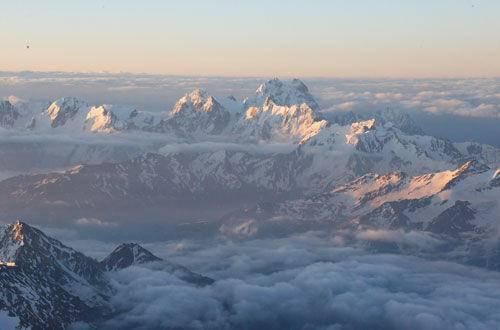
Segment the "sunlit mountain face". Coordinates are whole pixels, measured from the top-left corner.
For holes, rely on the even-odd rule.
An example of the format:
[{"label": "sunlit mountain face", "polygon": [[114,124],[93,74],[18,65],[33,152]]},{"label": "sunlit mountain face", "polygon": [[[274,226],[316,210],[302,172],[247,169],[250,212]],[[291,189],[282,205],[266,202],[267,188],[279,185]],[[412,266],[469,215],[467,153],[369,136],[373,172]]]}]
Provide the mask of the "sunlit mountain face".
[{"label": "sunlit mountain face", "polygon": [[[184,80],[171,93],[180,97],[159,107],[128,100],[101,102],[79,96],[37,98],[6,96],[0,103],[0,219],[4,225],[0,231],[0,329],[324,329],[499,329],[500,317],[495,309],[500,303],[500,150],[498,145],[500,109],[498,80],[349,82],[338,80],[303,80],[215,78],[186,91]],[[457,123],[470,119],[479,132],[461,134],[461,128],[436,125],[445,118]],[[76,78],[59,74],[50,83],[70,82]],[[145,76],[136,84],[172,79]],[[102,76],[114,84],[132,77]],[[26,75],[20,85],[41,77]],[[228,89],[236,96],[222,95]]]}]

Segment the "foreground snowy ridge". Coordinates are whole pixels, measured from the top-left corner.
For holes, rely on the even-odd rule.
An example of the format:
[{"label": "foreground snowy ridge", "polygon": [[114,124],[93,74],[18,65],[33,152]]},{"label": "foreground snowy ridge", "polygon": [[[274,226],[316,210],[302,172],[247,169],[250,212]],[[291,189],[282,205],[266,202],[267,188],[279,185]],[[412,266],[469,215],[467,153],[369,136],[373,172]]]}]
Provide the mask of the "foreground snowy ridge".
[{"label": "foreground snowy ridge", "polygon": [[105,260],[98,262],[46,235],[41,231],[22,222],[18,221],[7,226],[0,231],[0,260],[9,260],[16,263],[14,267],[4,268],[0,267],[0,283],[2,287],[0,295],[0,310],[18,318],[20,322],[19,326],[27,328],[64,329],[72,322],[79,321],[95,323],[112,315],[113,308],[109,301],[115,292],[106,272],[117,271],[133,266],[138,266],[156,262],[165,272],[194,285],[203,285],[212,284],[212,280],[192,272],[181,266],[167,262],[157,257],[137,244],[123,244],[110,254]]}]

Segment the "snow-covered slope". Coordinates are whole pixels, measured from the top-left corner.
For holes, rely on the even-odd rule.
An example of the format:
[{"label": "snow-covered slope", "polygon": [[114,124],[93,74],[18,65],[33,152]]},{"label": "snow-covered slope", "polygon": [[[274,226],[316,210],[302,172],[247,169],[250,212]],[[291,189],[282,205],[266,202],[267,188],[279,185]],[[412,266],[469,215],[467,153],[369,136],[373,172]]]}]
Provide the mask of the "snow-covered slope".
[{"label": "snow-covered slope", "polygon": [[[184,147],[172,148],[165,142],[148,150],[154,152],[136,156],[142,151],[113,153],[105,149],[92,148],[87,159],[96,154],[115,155],[103,159],[115,162],[80,166],[60,173],[19,176],[0,182],[0,214],[7,216],[27,215],[41,217],[47,214],[65,216],[84,216],[109,215],[142,205],[148,210],[158,208],[165,212],[180,207],[188,209],[215,204],[210,210],[222,209],[221,203],[230,204],[238,198],[251,205],[265,198],[276,199],[323,194],[366,175],[389,175],[393,172],[405,173],[406,177],[418,177],[430,173],[444,173],[470,160],[476,160],[496,170],[498,149],[476,144],[457,144],[443,139],[423,135],[408,116],[391,111],[380,112],[375,118],[360,121],[330,122],[317,118],[317,105],[304,84],[297,80],[285,82],[274,79],[263,84],[257,90],[255,96],[242,103],[233,98],[225,99],[221,102],[199,89],[183,96],[170,112],[161,119],[132,108],[122,109],[111,106],[88,106],[76,99],[61,99],[38,115],[47,119],[47,129],[53,131],[76,130],[111,141],[111,136],[122,138],[151,135],[162,138],[169,134],[176,137]],[[86,152],[77,150],[69,158]],[[17,147],[8,154],[20,154]]]},{"label": "snow-covered slope", "polygon": [[307,187],[308,192],[314,191],[321,192],[327,187],[333,187],[368,173],[375,173],[384,174],[394,171],[403,171],[411,175],[415,175],[444,170],[458,166],[469,158],[458,151],[451,142],[434,137],[417,135],[408,135],[389,123],[384,125],[372,120],[354,123],[348,126],[329,125],[300,146],[299,151],[304,165],[302,175],[297,178],[298,186]]},{"label": "snow-covered slope", "polygon": [[14,129],[19,132],[31,132],[35,134],[48,133],[70,138],[81,137],[82,133],[103,133],[107,134],[117,132],[138,130],[151,132],[156,130],[160,120],[160,115],[141,111],[133,107],[104,104],[98,105],[90,105],[83,100],[73,97],[62,97],[45,106],[38,102],[31,103],[26,101],[20,100],[13,105],[8,101],[0,102],[0,123],[5,123],[4,127]]},{"label": "snow-covered slope", "polygon": [[[500,170],[494,170],[475,161],[470,161],[454,169],[414,176],[401,172],[394,172],[383,175],[377,174],[368,174],[328,191],[299,198],[278,202],[266,200],[227,215],[221,219],[219,232],[226,236],[236,237],[282,235],[299,231],[320,230],[330,231],[343,241],[348,240],[355,241],[359,239],[381,243],[382,248],[390,246],[390,251],[417,254],[432,258],[439,258],[468,263],[496,270],[500,269],[499,237],[500,225],[498,215],[500,211]],[[398,241],[397,237],[407,236],[408,241]],[[408,249],[408,244],[416,248]],[[384,241],[393,243],[382,244]]]},{"label": "snow-covered slope", "polygon": [[91,132],[110,133],[125,129],[123,123],[119,122],[118,117],[111,111],[105,106],[100,106],[98,107],[92,107],[88,112],[86,116],[83,129]]},{"label": "snow-covered slope", "polygon": [[17,110],[8,100],[3,100],[5,101],[0,101],[0,127],[6,128],[10,128],[12,127],[19,116],[19,112]]},{"label": "snow-covered slope", "polygon": [[84,112],[88,106],[82,101],[75,98],[62,98],[55,101],[47,108],[46,113],[49,120],[52,128],[61,127],[73,120],[78,115],[83,116],[82,112]]},{"label": "snow-covered slope", "polygon": [[244,116],[238,121],[233,129],[233,132],[248,141],[254,140],[258,141],[263,140],[270,140],[284,142],[299,143],[303,143],[315,136],[328,124],[326,121],[317,119],[312,109],[305,103],[288,106],[277,105],[271,98],[267,98],[261,107],[252,106],[247,109]]},{"label": "snow-covered slope", "polygon": [[138,244],[132,243],[125,243],[120,245],[109,255],[103,260],[100,262],[107,271],[114,271],[126,268],[135,265],[143,264],[144,263],[160,261],[161,259],[155,256],[151,253]]},{"label": "snow-covered slope", "polygon": [[186,135],[203,136],[207,135],[220,134],[226,127],[230,120],[230,114],[214,97],[210,96],[204,91],[197,89],[181,98],[175,105],[169,115],[169,118],[163,121],[159,126],[165,131],[174,131]]},{"label": "snow-covered slope", "polygon": [[[500,151],[492,147],[473,144],[454,144],[446,140],[425,136],[406,113],[389,110],[376,112],[373,118],[365,118],[366,114],[353,114],[346,119],[327,121],[318,116],[319,106],[301,80],[283,81],[274,79],[262,84],[256,91],[254,96],[240,103],[234,98],[223,98],[221,102],[201,90],[196,90],[183,96],[167,114],[154,114],[142,111],[133,107],[106,105],[89,105],[84,101],[68,97],[54,101],[50,106],[42,111],[29,110],[19,102],[14,105],[5,100],[5,124],[18,132],[24,130],[23,142],[31,135],[48,134],[61,141],[68,141],[67,145],[85,146],[92,135],[112,141],[115,134],[150,136],[151,140],[158,139],[181,139],[188,143],[212,141],[235,141],[242,144],[272,143],[305,144],[326,149],[327,155],[336,152],[335,160],[352,169],[356,175],[372,172],[399,170],[409,171],[410,166],[417,168],[411,174],[423,173],[448,168],[470,158],[481,160],[493,166],[497,165]],[[356,131],[357,124],[375,119],[374,123],[362,131]],[[365,152],[361,155],[349,151],[349,145],[354,145],[355,150]],[[101,161],[121,161],[109,156]],[[86,148],[88,152],[99,149],[92,145]],[[94,162],[88,157],[82,158],[80,162]],[[147,147],[145,151],[158,151]],[[70,161],[58,167],[67,166]],[[338,153],[342,154],[339,160]]]},{"label": "snow-covered slope", "polygon": [[413,120],[406,112],[394,110],[395,109],[387,109],[371,112],[369,111],[360,113],[351,111],[343,112],[327,112],[324,116],[332,123],[342,126],[350,125],[354,123],[374,119],[380,124],[385,125],[389,123],[403,132],[408,135],[425,135],[425,132]]},{"label": "snow-covered slope", "polygon": [[164,156],[157,154],[147,154],[129,161],[115,164],[109,163],[79,166],[62,173],[17,176],[0,182],[0,196],[5,197],[0,202],[1,214],[21,214],[39,217],[42,210],[55,214],[61,211],[74,214],[82,212],[89,216],[93,212],[109,212],[131,207],[135,208],[139,205],[146,206],[175,207],[179,201],[194,201],[200,197],[207,200],[213,199],[221,201],[246,196],[254,198],[265,192],[276,194],[283,194],[291,191],[295,184],[295,178],[298,174],[296,154],[266,155],[254,155],[243,152],[231,151],[212,152],[185,154],[171,154]]},{"label": "snow-covered slope", "polygon": [[247,108],[252,107],[260,107],[264,105],[267,100],[271,100],[274,104],[281,106],[287,106],[300,105],[304,103],[308,105],[312,110],[317,111],[319,110],[319,106],[317,102],[310,93],[306,85],[298,79],[294,79],[290,81],[282,81],[277,78],[275,78],[260,85],[256,90],[255,95],[244,100],[244,103]]},{"label": "snow-covered slope", "polygon": [[47,236],[42,231],[18,221],[0,229],[0,311],[4,311],[20,320],[20,326],[24,328],[41,329],[67,329],[70,324],[77,321],[92,325],[112,316],[113,311],[109,299],[115,294],[106,271],[122,269],[132,266],[139,266],[146,262],[157,262],[156,269],[160,269],[194,285],[207,285],[213,283],[211,279],[192,272],[185,268],[162,260],[138,245],[124,244],[117,248],[110,256],[100,263]]},{"label": "snow-covered slope", "polygon": [[462,143],[454,143],[454,145],[465,157],[478,160],[492,167],[496,167],[500,168],[500,149],[489,145],[482,144],[471,142],[466,142]]},{"label": "snow-covered slope", "polygon": [[[356,114],[344,114],[329,121],[321,119],[319,105],[300,80],[285,82],[275,79],[261,85],[253,96],[240,103],[234,98],[217,99],[200,90],[185,94],[167,114],[152,114],[127,106],[91,105],[74,98],[62,98],[38,110],[19,102],[3,101],[0,105],[0,126],[5,138],[0,141],[0,169],[21,169],[28,163],[62,170],[47,174],[24,174],[0,181],[0,218],[27,216],[39,223],[62,222],[69,226],[80,218],[93,218],[116,224],[115,231],[127,226],[162,228],[178,237],[211,233],[229,236],[281,235],[297,231],[319,229],[356,234],[365,231],[423,232],[444,241],[450,255],[462,253],[479,265],[500,269],[498,246],[500,203],[500,149],[475,143],[456,143],[423,134],[408,115],[392,111],[379,111],[371,118]],[[107,298],[114,293],[109,288],[108,276],[118,275],[125,267],[148,267],[165,271],[194,284],[210,284],[211,280],[157,257],[137,244],[121,244],[103,261],[97,262],[48,237],[35,228],[19,222],[0,230],[0,308],[19,318],[23,326],[61,328],[76,320],[91,321],[110,313]],[[494,247],[482,253],[486,242]],[[69,168],[76,163],[88,163]]]},{"label": "snow-covered slope", "polygon": [[0,233],[0,261],[16,263],[14,267],[0,267],[0,282],[2,288],[0,292],[0,310],[6,310],[19,318],[22,326],[44,329],[62,329],[64,325],[78,320],[87,321],[95,321],[107,314],[110,310],[106,300],[110,290],[101,267],[99,263],[47,236],[40,231],[21,222],[17,222],[2,229]]},{"label": "snow-covered slope", "polygon": [[[500,190],[491,188],[491,182],[494,172],[487,167],[476,162],[471,161],[464,164],[455,170],[451,170],[413,177],[409,177],[401,173],[396,173],[386,176],[375,175],[362,177],[359,181],[339,188],[332,193],[335,199],[334,204],[345,207],[345,215],[354,218],[359,218],[360,225],[387,228],[394,227],[401,228],[420,228],[431,231],[436,231],[436,219],[444,212],[460,207],[464,216],[468,216],[463,206],[468,205],[467,209],[474,209],[473,216],[466,220],[475,221],[462,231],[472,231],[476,226],[484,229],[490,225],[497,226],[495,213],[499,212]],[[440,233],[452,235],[462,232],[454,227],[454,221],[459,221],[448,218],[449,224],[439,229]]]},{"label": "snow-covered slope", "polygon": [[412,176],[456,167],[462,160],[462,155],[446,141],[426,136],[407,136],[395,127],[377,127],[374,121],[353,124],[349,127],[331,127],[301,145],[297,145],[290,151],[279,153],[272,152],[256,154],[245,150],[189,151],[167,152],[163,155],[150,153],[131,160],[113,164],[109,163],[79,166],[62,173],[17,176],[0,183],[0,214],[7,215],[40,216],[41,211],[64,215],[77,214],[88,217],[94,217],[105,212],[112,214],[134,205],[165,208],[174,207],[181,201],[191,203],[198,199],[229,202],[233,198],[247,199],[249,203],[255,202],[265,194],[279,198],[289,195],[304,195],[321,193],[368,173],[378,173],[382,175],[395,171],[403,171]]},{"label": "snow-covered slope", "polygon": [[145,113],[129,107],[117,107],[109,105],[95,106],[88,106],[84,101],[74,98],[63,98],[53,102],[50,106],[39,108],[40,104],[21,101],[11,104],[8,100],[0,104],[0,123],[3,129],[0,130],[0,172],[18,173],[43,172],[50,170],[59,170],[82,163],[92,164],[110,161],[117,162],[127,160],[149,151],[156,151],[166,143],[172,139],[168,134],[157,134],[151,133],[159,122]]},{"label": "snow-covered slope", "polygon": [[[86,165],[60,173],[16,177],[0,183],[0,213],[15,216],[17,212],[36,212],[41,208],[50,213],[60,209],[87,213],[94,211],[105,212],[136,204],[153,206],[178,200],[193,201],[194,196],[226,197],[247,195],[251,204],[262,192],[281,195],[304,195],[321,193],[369,173],[385,174],[400,170],[411,176],[448,170],[472,158],[494,166],[496,150],[483,146],[465,148],[442,139],[403,131],[388,120],[392,119],[410,125],[407,117],[384,114],[383,120],[371,119],[342,126],[318,119],[311,105],[310,94],[300,81],[284,82],[273,80],[259,87],[255,95],[267,98],[262,103],[248,100],[240,108],[234,98],[223,102],[233,109],[229,111],[213,97],[200,90],[196,90],[180,99],[168,116],[159,121],[133,109],[120,110],[121,116],[114,115],[110,106],[90,107],[82,111],[82,103],[75,100],[55,102],[51,114],[66,114],[64,127],[81,115],[86,117],[86,129],[91,132],[106,133],[121,131],[126,136],[133,134],[127,130],[149,130],[154,133],[135,133],[162,136],[169,132],[183,136],[186,143],[214,141],[214,143],[237,141],[241,147],[237,150],[201,148],[177,148],[173,153],[168,147],[146,150],[160,152],[164,155],[148,154],[131,160],[109,157],[117,163]],[[286,151],[255,152],[265,145],[279,142],[288,146]],[[124,152],[120,154],[130,157],[134,154]],[[92,148],[91,156],[100,150]],[[103,155],[114,155],[104,149]],[[289,105],[292,101],[304,103]]]},{"label": "snow-covered slope", "polygon": [[[282,219],[286,224],[286,219],[297,221],[329,223],[333,226],[356,229],[384,229],[423,230],[451,236],[481,234],[485,237],[497,235],[500,226],[497,215],[500,210],[500,190],[497,184],[497,171],[475,161],[470,161],[455,169],[415,176],[411,176],[403,172],[394,172],[383,175],[377,174],[366,174],[349,183],[337,187],[327,192],[271,205],[267,213],[253,211],[256,218],[263,219]],[[245,217],[253,216],[247,212]]]},{"label": "snow-covered slope", "polygon": [[[280,113],[284,117],[293,117],[296,111],[308,112],[309,118],[313,111],[319,110],[318,104],[309,92],[307,87],[298,79],[284,82],[276,78],[260,85],[252,98],[248,98],[243,102],[239,102],[233,97],[225,98],[221,103],[214,97],[199,89],[194,90],[180,98],[171,111],[166,114],[153,114],[138,110],[134,108],[116,107],[109,105],[89,105],[85,101],[72,97],[64,97],[54,101],[45,109],[37,109],[38,105],[29,111],[20,112],[8,101],[3,101],[0,113],[9,113],[9,120],[5,119],[9,127],[13,127],[12,121],[18,121],[24,123],[17,128],[23,127],[36,132],[41,131],[52,131],[62,133],[77,133],[82,131],[106,133],[133,129],[203,138],[207,135],[217,135],[230,132],[237,133],[234,127],[226,129],[228,125],[238,121],[236,117],[243,119],[248,116],[249,112],[245,114],[243,110],[250,108],[261,109],[256,111],[267,112],[275,106],[274,114]],[[266,125],[274,125],[271,119]]]},{"label": "snow-covered slope", "polygon": [[156,256],[138,244],[134,243],[126,243],[117,247],[113,252],[100,262],[106,270],[112,272],[121,270],[133,266],[147,265],[148,267],[160,270],[160,269],[172,274],[185,281],[197,285],[208,285],[213,283],[213,280],[199,274],[195,273],[184,267],[164,260]]}]

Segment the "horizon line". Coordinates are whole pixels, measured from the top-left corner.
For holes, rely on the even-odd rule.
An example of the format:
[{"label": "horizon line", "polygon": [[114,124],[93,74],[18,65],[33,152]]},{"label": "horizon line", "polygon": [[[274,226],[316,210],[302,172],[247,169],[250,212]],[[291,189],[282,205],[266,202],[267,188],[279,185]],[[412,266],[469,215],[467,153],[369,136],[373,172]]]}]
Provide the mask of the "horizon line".
[{"label": "horizon line", "polygon": [[212,74],[202,74],[198,75],[186,74],[156,73],[150,72],[115,71],[72,71],[50,70],[46,71],[42,70],[0,70],[0,75],[11,74],[60,74],[89,75],[142,76],[158,77],[199,78],[223,78],[228,79],[232,78],[255,79],[270,79],[274,78],[285,79],[313,79],[359,80],[427,80],[434,79],[438,80],[483,79],[500,79],[500,75],[488,75],[466,76],[395,76],[391,75],[383,76],[327,76],[305,75],[270,75],[266,76],[262,75],[229,75],[222,74],[218,75]]}]

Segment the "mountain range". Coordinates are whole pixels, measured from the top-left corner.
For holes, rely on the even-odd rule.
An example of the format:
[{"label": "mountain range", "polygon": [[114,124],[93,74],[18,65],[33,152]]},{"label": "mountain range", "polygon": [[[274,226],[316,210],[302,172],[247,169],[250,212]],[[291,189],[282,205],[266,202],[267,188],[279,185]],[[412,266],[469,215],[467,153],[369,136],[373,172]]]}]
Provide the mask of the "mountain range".
[{"label": "mountain range", "polygon": [[[457,143],[424,134],[407,113],[390,110],[359,114],[351,112],[339,113],[329,121],[322,118],[319,104],[301,80],[283,81],[274,78],[258,87],[255,94],[240,101],[232,97],[218,99],[199,89],[182,96],[170,111],[158,114],[144,112],[132,107],[95,105],[73,98],[62,98],[51,103],[47,108],[36,111],[27,104],[15,104],[5,101],[1,104],[2,125],[7,131],[26,136],[46,135],[70,142],[71,149],[53,149],[51,154],[45,145],[39,150],[37,159],[44,159],[61,150],[64,156],[50,164],[61,169],[56,172],[14,176],[0,182],[0,218],[22,217],[43,225],[48,219],[62,226],[74,225],[80,219],[94,219],[119,226],[125,225],[140,228],[160,225],[164,230],[157,231],[158,237],[210,233],[214,235],[239,235],[238,228],[251,235],[263,234],[271,222],[275,235],[293,228],[310,229],[320,223],[328,228],[367,228],[415,230],[448,236],[467,235],[476,240],[495,237],[497,230],[499,148],[472,142]],[[136,139],[147,142],[140,144],[129,143]],[[97,148],[93,143],[97,138],[100,142]],[[19,162],[15,157],[9,163]]]},{"label": "mountain range", "polygon": [[[0,145],[0,170],[22,172],[0,181],[0,220],[7,222],[14,218],[26,219],[36,225],[78,229],[79,233],[96,237],[111,229],[114,235],[136,239],[165,240],[170,238],[217,237],[244,239],[284,235],[313,230],[326,231],[355,243],[372,244],[372,249],[448,259],[497,270],[500,266],[499,220],[500,208],[500,149],[472,142],[457,143],[424,134],[407,113],[390,110],[362,113],[342,112],[323,119],[319,104],[302,81],[272,79],[258,87],[255,94],[239,102],[234,97],[218,98],[198,89],[184,95],[169,112],[151,113],[127,106],[93,105],[73,97],[64,97],[43,106],[39,103],[1,101],[0,106],[0,132],[6,137]],[[139,245],[130,243],[120,245],[102,261],[97,261],[49,237],[38,229],[17,221],[0,230],[0,309],[17,318],[22,327],[62,329],[75,322],[97,324],[113,315],[114,289],[110,274],[134,267],[153,267],[192,285],[210,285],[213,280],[157,257]],[[436,249],[411,248],[404,242],[365,241],[368,235],[391,235],[395,234],[426,237]]]}]

